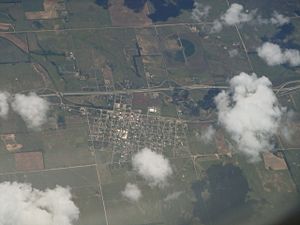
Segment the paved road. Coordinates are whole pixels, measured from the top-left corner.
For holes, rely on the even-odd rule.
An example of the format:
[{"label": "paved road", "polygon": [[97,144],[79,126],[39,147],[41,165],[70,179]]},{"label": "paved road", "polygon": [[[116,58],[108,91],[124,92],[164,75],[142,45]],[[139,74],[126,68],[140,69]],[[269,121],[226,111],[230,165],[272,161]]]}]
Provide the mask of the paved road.
[{"label": "paved road", "polygon": [[[132,89],[122,90],[108,91],[104,91],[76,92],[63,92],[65,93],[60,92],[49,94],[40,94],[41,97],[51,97],[60,95],[63,96],[79,96],[98,95],[104,95],[123,94],[143,93],[155,92],[166,91],[171,91],[175,88],[173,87],[161,87],[157,88],[152,88]],[[222,86],[204,85],[192,85],[188,86],[180,86],[179,88],[190,90],[205,89],[217,88],[218,89],[227,89],[230,87],[226,86]]]},{"label": "paved road", "polygon": [[5,31],[0,31],[0,33],[9,33],[13,34],[24,33],[35,33],[50,32],[54,32],[73,31],[91,31],[95,30],[114,29],[136,29],[140,28],[159,27],[163,27],[182,26],[201,25],[213,24],[213,22],[182,22],[178,23],[170,23],[156,24],[142,25],[138,25],[118,26],[109,26],[89,27],[85,27],[71,28],[51,29],[30,30],[21,30]]},{"label": "paved road", "polygon": [[[59,95],[67,97],[68,96],[79,96],[100,95],[106,95],[123,94],[144,93],[158,92],[165,91],[171,91],[175,88],[173,87],[161,87],[157,88],[152,88],[132,89],[123,90],[107,91],[102,91],[72,92],[60,92],[48,94],[40,94],[41,97],[54,97]],[[187,86],[180,86],[180,88],[190,90],[210,89],[214,88],[219,89],[228,89],[229,87],[230,86],[226,86],[206,85],[191,85]],[[294,91],[300,89],[300,85],[295,86],[287,88],[281,87],[277,88],[273,88],[273,89],[276,93],[281,92],[285,92]]]}]

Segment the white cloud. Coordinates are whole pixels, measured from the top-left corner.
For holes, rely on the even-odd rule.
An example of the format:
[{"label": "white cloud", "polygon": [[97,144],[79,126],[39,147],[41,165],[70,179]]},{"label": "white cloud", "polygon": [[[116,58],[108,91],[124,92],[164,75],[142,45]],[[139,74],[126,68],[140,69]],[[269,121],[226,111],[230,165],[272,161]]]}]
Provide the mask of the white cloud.
[{"label": "white cloud", "polygon": [[215,20],[213,24],[213,26],[211,32],[220,32],[225,24],[226,27],[227,26],[233,26],[248,22],[250,22],[254,17],[256,12],[257,11],[253,10],[247,13],[242,5],[236,3],[232,3],[234,4],[231,4],[228,10],[222,15],[221,15],[220,19]]},{"label": "white cloud", "polygon": [[228,51],[230,57],[233,58],[239,54],[239,51],[237,49],[233,49]]},{"label": "white cloud", "polygon": [[122,191],[122,195],[128,199],[132,201],[138,201],[142,196],[142,194],[140,190],[136,184],[127,183],[124,191]]},{"label": "white cloud", "polygon": [[0,224],[3,225],[70,225],[78,219],[79,215],[79,210],[72,201],[69,189],[58,186],[53,189],[47,189],[42,191],[32,188],[30,184],[5,182],[0,184]]},{"label": "white cloud", "polygon": [[271,19],[270,18],[270,23],[272,24],[279,25],[281,26],[290,22],[290,19],[289,18],[284,16],[281,14],[280,14],[276,11],[274,11],[274,12]]},{"label": "white cloud", "polygon": [[277,98],[272,89],[272,85],[269,79],[263,76],[259,78],[254,74],[250,75],[241,72],[241,74],[232,78],[230,82],[230,90],[221,92],[215,99],[218,111],[218,119],[220,124],[223,125],[232,138],[237,144],[239,150],[249,156],[253,160],[258,159],[260,151],[261,152],[269,151],[272,147],[271,140],[278,130],[283,112],[279,105]]},{"label": "white cloud", "polygon": [[171,167],[168,159],[164,158],[164,156],[153,151],[148,148],[144,148],[139,152],[134,155],[132,159],[133,168],[142,176],[144,177],[144,179],[148,181],[151,186],[155,186],[164,187],[167,183],[167,181],[168,177],[172,175],[172,169]]},{"label": "white cloud", "polygon": [[167,195],[164,199],[165,202],[171,201],[175,200],[179,198],[182,193],[183,195],[183,192],[181,191],[176,191],[178,192],[174,192],[172,193]]},{"label": "white cloud", "polygon": [[210,143],[213,139],[215,137],[216,131],[211,125],[201,134],[201,140],[205,143]]},{"label": "white cloud", "polygon": [[262,18],[259,14],[256,18],[254,22],[261,25],[273,24],[276,25],[281,26],[290,22],[290,19],[281,14],[276,11],[274,11],[271,18],[270,19]]},{"label": "white cloud", "polygon": [[213,24],[210,30],[211,33],[216,33],[220,32],[223,28],[223,24],[218,20],[214,20]]},{"label": "white cloud", "polygon": [[268,42],[265,42],[261,47],[257,48],[257,50],[258,56],[262,58],[268,65],[273,66],[283,64],[288,64],[291,66],[299,66],[300,64],[300,53],[298,50],[290,49],[281,49],[279,45]]},{"label": "white cloud", "polygon": [[0,117],[5,118],[3,119],[7,118],[7,117],[9,110],[9,105],[8,100],[10,96],[9,93],[5,92],[0,92]]},{"label": "white cloud", "polygon": [[235,3],[234,2],[226,12],[225,14],[221,16],[221,21],[222,21],[227,25],[232,26],[251,21],[254,17],[255,11],[251,11],[248,13],[247,14],[244,10],[244,8],[242,5]]},{"label": "white cloud", "polygon": [[294,127],[295,113],[293,110],[289,110],[283,115],[282,122],[280,129],[280,133],[284,139],[288,142],[292,142],[293,141],[293,137],[296,131]]},{"label": "white cloud", "polygon": [[276,11],[274,11],[271,18],[267,19],[263,18],[259,15],[257,14],[257,10],[251,10],[249,11],[244,9],[243,5],[238,4],[236,3],[232,3],[226,12],[213,22],[213,25],[211,29],[211,33],[216,33],[221,31],[224,25],[225,26],[233,26],[242,24],[246,23],[254,25],[257,24],[272,24],[281,26],[290,22],[290,19],[280,14]]},{"label": "white cloud", "polygon": [[194,19],[196,21],[200,22],[208,16],[211,9],[211,7],[209,6],[205,6],[197,2],[195,2],[194,5],[195,8],[192,11],[192,19]]},{"label": "white cloud", "polygon": [[18,113],[24,120],[29,128],[36,129],[40,128],[40,126],[46,122],[47,118],[47,113],[49,109],[49,103],[44,99],[38,96],[34,93],[29,93],[29,95],[20,94],[16,94],[12,103],[12,107],[14,111]]}]

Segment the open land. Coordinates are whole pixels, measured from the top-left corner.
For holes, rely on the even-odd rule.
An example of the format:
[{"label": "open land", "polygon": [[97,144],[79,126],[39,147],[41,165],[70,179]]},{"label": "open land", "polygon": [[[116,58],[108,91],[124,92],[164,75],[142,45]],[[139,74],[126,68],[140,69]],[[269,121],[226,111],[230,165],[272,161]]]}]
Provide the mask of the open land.
[{"label": "open land", "polygon": [[[75,204],[80,208],[80,217],[76,225],[89,225],[202,224],[207,225],[230,224],[249,224],[262,214],[279,215],[289,209],[299,196],[300,183],[299,168],[300,143],[299,138],[289,144],[278,135],[280,161],[279,170],[273,170],[265,166],[264,160],[254,165],[236,153],[236,146],[222,129],[218,129],[215,138],[208,144],[201,137],[207,128],[218,123],[215,108],[202,106],[211,104],[207,91],[214,88],[221,90],[227,88],[229,79],[243,71],[267,76],[274,83],[274,89],[282,105],[291,107],[299,119],[300,109],[299,79],[300,73],[299,67],[292,69],[285,66],[267,67],[254,51],[262,43],[261,36],[274,35],[279,31],[271,25],[258,27],[244,26],[240,28],[227,27],[217,34],[207,34],[207,28],[228,6],[225,1],[213,0],[200,1],[213,7],[210,15],[201,23],[191,19],[190,10],[184,10],[177,16],[164,21],[154,22],[147,16],[153,8],[147,3],[137,12],[125,6],[123,0],[100,1],[88,0],[78,0],[60,1],[41,0],[37,1],[0,1],[0,89],[13,93],[25,93],[33,91],[46,98],[51,104],[49,119],[40,131],[29,131],[18,115],[13,114],[0,124],[0,181],[28,182],[38,189],[52,188],[58,185],[71,187]],[[168,157],[175,174],[166,189],[152,188],[132,170],[131,157],[145,146]],[[138,183],[144,195],[138,203],[129,202],[122,197],[121,192],[128,182]],[[289,14],[295,30],[290,38],[300,46],[300,17]],[[300,118],[294,125],[294,137],[300,137]],[[169,193],[179,193],[176,199],[166,200]],[[227,199],[237,195],[239,205],[232,203]],[[212,196],[223,196],[218,207],[214,207],[217,203]],[[227,183],[226,179],[241,188],[239,192]],[[251,8],[252,1],[239,1]],[[235,57],[229,57],[231,49],[238,53]],[[200,209],[207,215],[194,213]],[[263,10],[268,11],[268,7],[262,4]],[[275,10],[281,10],[274,4]],[[225,188],[220,188],[225,181]],[[228,174],[236,174],[233,178]],[[219,179],[219,183],[212,182]]]}]

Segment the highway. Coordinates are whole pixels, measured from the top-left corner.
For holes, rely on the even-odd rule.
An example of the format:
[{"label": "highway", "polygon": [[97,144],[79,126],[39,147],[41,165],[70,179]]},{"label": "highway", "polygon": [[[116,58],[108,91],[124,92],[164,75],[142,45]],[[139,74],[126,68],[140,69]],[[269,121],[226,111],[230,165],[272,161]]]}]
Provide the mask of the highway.
[{"label": "highway", "polygon": [[182,22],[178,23],[166,23],[158,24],[138,25],[118,26],[114,25],[114,26],[84,27],[65,28],[53,29],[45,29],[33,30],[35,29],[29,30],[16,30],[13,27],[13,31],[1,31],[0,33],[5,34],[13,34],[32,33],[53,32],[60,32],[81,31],[93,31],[109,29],[139,29],[152,27],[156,26],[157,27],[165,27],[180,26],[205,25],[209,24],[213,24],[213,22]]},{"label": "highway", "polygon": [[[60,95],[65,97],[70,96],[79,96],[100,95],[106,95],[123,94],[144,93],[158,92],[165,91],[170,91],[174,90],[175,87],[159,87],[155,88],[151,88],[133,89],[122,90],[108,91],[97,91],[77,92],[60,92],[48,94],[41,94],[38,96],[45,97],[52,97]],[[228,89],[229,87],[230,86],[225,86],[205,85],[190,85],[188,86],[179,86],[178,88],[189,90],[206,89],[210,89],[214,88],[221,89]]]},{"label": "highway", "polygon": [[[124,94],[145,93],[157,92],[166,91],[170,91],[174,90],[175,87],[155,87],[157,88],[153,88],[131,89],[124,90],[104,91],[98,91],[76,92],[59,92],[47,94],[41,94],[38,96],[45,97],[51,97],[60,96],[64,97],[73,96],[80,96],[101,95],[105,95]],[[196,85],[182,86],[177,87],[179,88],[189,90],[211,89],[213,88],[218,89],[228,89],[231,87],[227,86],[208,85],[194,84]],[[286,87],[281,86],[278,88],[273,88],[273,91],[277,94],[282,93],[286,93],[300,89],[300,85],[296,85],[298,86],[290,87],[286,88]]]}]

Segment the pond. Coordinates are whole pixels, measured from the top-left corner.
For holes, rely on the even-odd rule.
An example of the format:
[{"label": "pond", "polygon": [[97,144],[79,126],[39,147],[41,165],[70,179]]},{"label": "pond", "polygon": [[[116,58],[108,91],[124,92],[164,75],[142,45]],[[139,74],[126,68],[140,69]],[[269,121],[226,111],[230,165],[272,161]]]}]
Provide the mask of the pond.
[{"label": "pond", "polygon": [[131,9],[135,12],[139,12],[144,9],[144,6],[147,1],[148,0],[124,0],[124,4],[127,8]]},{"label": "pond", "polygon": [[[162,22],[167,21],[169,18],[174,17],[172,18],[179,16],[182,12],[182,10],[190,10],[194,9],[194,0],[141,0],[124,0],[124,5],[135,12],[139,12],[144,9],[145,4],[148,2],[152,6],[153,12],[147,16],[153,21],[151,22]],[[97,2],[105,2],[105,0],[97,0]]]},{"label": "pond", "polygon": [[182,10],[192,10],[194,7],[194,0],[178,0],[174,1],[162,0],[149,0],[149,1],[152,5],[154,9],[154,12],[149,15],[149,17],[152,21],[153,22],[161,22],[166,21],[170,18],[179,16],[182,12]]},{"label": "pond", "polygon": [[190,41],[186,39],[181,39],[182,46],[186,57],[190,57],[191,56],[195,53],[196,49],[194,44]]},{"label": "pond", "polygon": [[261,38],[263,42],[267,42],[268,41],[277,44],[282,48],[292,49],[296,49],[300,50],[300,44],[297,42],[292,38],[291,37],[295,30],[295,26],[291,23],[288,23],[278,27],[278,30],[273,36],[269,37],[264,36],[266,37]]},{"label": "pond", "polygon": [[100,6],[104,9],[108,9],[109,5],[109,0],[96,0],[95,3]]},{"label": "pond", "polygon": [[245,219],[245,213],[250,215],[252,209],[251,205],[247,200],[249,189],[248,183],[240,168],[232,164],[222,165],[213,165],[206,170],[207,178],[203,179],[205,180],[197,181],[191,185],[197,200],[194,206],[194,216],[199,218],[203,224],[219,224],[219,222],[226,220],[231,217],[234,221],[241,216]]}]

